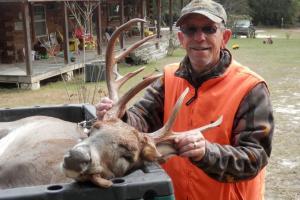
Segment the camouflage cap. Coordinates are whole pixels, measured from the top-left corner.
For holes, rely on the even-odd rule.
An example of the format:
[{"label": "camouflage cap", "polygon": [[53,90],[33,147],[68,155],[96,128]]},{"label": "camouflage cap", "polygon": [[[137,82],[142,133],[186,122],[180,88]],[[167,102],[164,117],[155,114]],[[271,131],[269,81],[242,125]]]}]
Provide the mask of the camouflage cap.
[{"label": "camouflage cap", "polygon": [[181,14],[176,24],[177,27],[181,25],[184,19],[191,14],[199,14],[204,16],[217,23],[221,23],[222,22],[226,25],[227,17],[226,13],[222,5],[214,1],[210,0],[193,0],[188,4],[181,10]]}]

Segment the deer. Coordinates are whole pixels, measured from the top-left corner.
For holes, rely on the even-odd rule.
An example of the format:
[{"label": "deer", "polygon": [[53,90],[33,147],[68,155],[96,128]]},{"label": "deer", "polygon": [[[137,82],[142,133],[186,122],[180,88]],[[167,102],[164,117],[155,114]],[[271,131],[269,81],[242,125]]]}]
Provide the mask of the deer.
[{"label": "deer", "polygon": [[[109,98],[115,102],[112,108],[106,112],[103,119],[95,121],[88,133],[78,127],[76,123],[64,121],[56,118],[43,116],[34,116],[9,123],[5,130],[5,124],[0,124],[0,132],[2,129],[2,137],[0,140],[0,189],[57,183],[68,183],[73,181],[86,182],[91,182],[100,187],[107,188],[113,185],[113,178],[122,177],[127,173],[138,168],[149,162],[165,162],[169,157],[177,154],[175,147],[173,147],[172,142],[178,134],[190,134],[189,131],[185,132],[176,132],[172,131],[172,126],[188,91],[188,87],[181,95],[174,106],[171,116],[162,128],[152,133],[143,133],[126,123],[121,119],[125,111],[126,105],[134,96],[150,84],[162,76],[161,74],[154,74],[146,77],[139,83],[127,91],[123,96],[119,97],[119,89],[128,80],[142,71],[143,67],[133,72],[127,74],[123,76],[118,73],[117,66],[117,62],[126,56],[132,51],[147,41],[156,37],[155,35],[149,36],[134,44],[118,56],[114,56],[114,49],[117,39],[122,32],[127,29],[133,24],[137,22],[146,22],[142,19],[135,18],[120,26],[112,35],[108,43],[106,51],[106,80]],[[223,121],[221,117],[217,121],[199,128],[196,130],[201,132],[217,126]]]}]

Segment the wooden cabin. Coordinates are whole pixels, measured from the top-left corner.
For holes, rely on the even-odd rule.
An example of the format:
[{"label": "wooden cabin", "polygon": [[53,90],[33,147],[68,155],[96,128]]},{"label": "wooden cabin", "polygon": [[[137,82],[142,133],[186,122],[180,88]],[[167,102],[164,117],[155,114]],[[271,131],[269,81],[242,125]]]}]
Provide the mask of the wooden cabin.
[{"label": "wooden cabin", "polygon": [[[123,34],[120,39],[120,49],[124,49],[124,38],[128,37],[137,36],[143,38],[145,34],[145,26],[154,30],[159,34],[160,33],[161,9],[161,0],[155,0],[158,12],[157,14],[153,14],[153,1],[143,0],[80,0],[82,1],[70,0],[66,1],[62,0],[0,0],[0,82],[5,83],[14,83],[23,88],[36,89],[40,87],[40,81],[63,74],[72,74],[73,71],[84,67],[84,64],[98,60],[103,60],[103,54],[108,37],[112,30],[116,27],[132,18],[145,18],[150,21],[145,25],[140,25]],[[91,5],[92,9],[92,14],[83,34],[85,38],[85,42],[91,42],[84,44],[88,50],[85,60],[77,59],[77,54],[80,42],[76,35],[77,24],[75,14],[71,12],[70,5],[74,4]],[[172,12],[172,0],[169,0],[170,4],[170,12]]]}]

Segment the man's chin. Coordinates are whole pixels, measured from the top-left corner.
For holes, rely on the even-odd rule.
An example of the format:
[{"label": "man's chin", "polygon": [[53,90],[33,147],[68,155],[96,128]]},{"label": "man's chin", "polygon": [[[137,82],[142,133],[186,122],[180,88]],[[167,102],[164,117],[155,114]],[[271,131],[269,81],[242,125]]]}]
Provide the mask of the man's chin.
[{"label": "man's chin", "polygon": [[199,73],[203,73],[203,72],[208,70],[209,69],[214,65],[210,64],[212,63],[208,61],[203,59],[194,59],[193,61],[191,60],[190,59],[192,67],[194,71],[194,72]]}]

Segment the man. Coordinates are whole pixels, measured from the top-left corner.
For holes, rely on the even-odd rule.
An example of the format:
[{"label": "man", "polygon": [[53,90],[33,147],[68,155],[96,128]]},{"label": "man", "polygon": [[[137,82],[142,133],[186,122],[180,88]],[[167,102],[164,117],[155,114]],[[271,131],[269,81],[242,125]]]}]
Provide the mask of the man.
[{"label": "man", "polygon": [[[147,90],[143,98],[127,111],[123,119],[131,125],[144,132],[152,132],[161,127],[168,118],[177,99],[187,86],[190,90],[173,126],[173,131],[185,131],[194,129],[216,120],[219,116],[223,116],[223,122],[219,127],[200,133],[185,135],[179,135],[174,141],[180,156],[174,156],[162,165],[173,181],[176,200],[213,199],[237,199],[254,200],[263,199],[265,167],[271,152],[271,144],[274,127],[272,109],[270,102],[268,89],[264,80],[256,74],[232,59],[230,52],[226,49],[226,45],[231,36],[231,31],[225,28],[227,18],[226,13],[221,5],[211,0],[194,0],[182,9],[181,15],[176,25],[180,27],[178,37],[187,54],[180,64],[174,64],[164,67],[164,77],[155,82]],[[112,101],[106,98],[97,105],[97,114],[100,119],[112,105]]]}]

